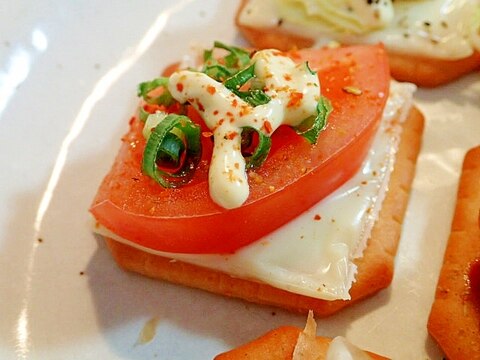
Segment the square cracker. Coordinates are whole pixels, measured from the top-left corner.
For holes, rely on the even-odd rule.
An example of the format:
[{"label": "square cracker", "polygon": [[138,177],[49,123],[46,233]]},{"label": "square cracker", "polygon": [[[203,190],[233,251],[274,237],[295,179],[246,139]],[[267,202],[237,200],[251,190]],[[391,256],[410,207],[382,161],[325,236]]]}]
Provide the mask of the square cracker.
[{"label": "square cracker", "polygon": [[416,108],[412,108],[403,126],[403,131],[395,166],[389,182],[389,188],[377,221],[374,227],[363,257],[355,261],[358,267],[357,278],[350,291],[351,300],[326,301],[292,293],[265,284],[238,278],[234,278],[224,273],[150,254],[108,238],[106,242],[117,263],[126,270],[137,272],[150,277],[201,289],[227,296],[236,297],[252,302],[276,306],[299,312],[307,312],[311,309],[320,317],[329,315],[364,298],[372,295],[390,284],[393,276],[394,258],[401,232],[402,222],[408,201],[411,185],[414,175],[417,156],[421,145],[421,137],[423,130],[423,116]]},{"label": "square cracker", "polygon": [[480,259],[480,146],[468,151],[464,160],[457,195],[457,202],[443,263],[438,282],[434,301],[428,323],[428,329],[449,359],[480,359],[480,310],[473,300],[470,291],[468,276],[472,262]]}]

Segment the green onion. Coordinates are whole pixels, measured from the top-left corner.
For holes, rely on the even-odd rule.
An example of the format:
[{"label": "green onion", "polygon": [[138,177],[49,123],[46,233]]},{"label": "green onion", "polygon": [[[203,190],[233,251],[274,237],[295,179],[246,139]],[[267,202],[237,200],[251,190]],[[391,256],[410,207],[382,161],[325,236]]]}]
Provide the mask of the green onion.
[{"label": "green onion", "polygon": [[[152,104],[163,105],[168,106],[172,105],[175,101],[172,96],[168,90],[168,84],[169,78],[165,77],[160,77],[162,78],[157,78],[151,81],[139,83],[137,91],[137,96],[142,97],[147,103]],[[158,88],[162,88],[162,91],[160,95],[156,97],[149,96],[149,92]]]},{"label": "green onion", "polygon": [[309,65],[308,61],[306,61],[305,64],[307,70],[311,75],[315,75],[317,73],[311,69]]},{"label": "green onion", "polygon": [[[256,168],[262,165],[266,159],[270,150],[271,146],[271,138],[260,131],[252,127],[244,127],[241,135],[242,139],[242,153],[245,159],[247,169],[252,168]],[[255,131],[258,136],[258,143],[253,151],[249,151],[249,148],[251,148],[254,142],[253,136],[254,136]]]},{"label": "green onion", "polygon": [[[209,76],[218,81],[222,81],[238,72],[241,69],[248,65],[250,61],[250,56],[249,52],[241,48],[226,45],[215,40],[213,49],[204,51],[204,66],[202,71]],[[220,48],[228,51],[230,53],[222,58],[222,63],[217,60],[213,55],[213,50],[216,48]]]},{"label": "green onion", "polygon": [[315,144],[317,142],[320,132],[324,130],[326,126],[328,117],[333,109],[331,103],[326,97],[322,96],[319,101],[317,105],[317,115],[309,117],[303,121],[298,126],[294,127],[295,131],[300,135],[306,138],[311,144]]},{"label": "green onion", "polygon": [[[260,89],[250,89],[246,91],[240,91],[239,89],[246,83],[251,79],[255,79],[255,75],[254,71],[255,67],[255,64],[253,64],[248,67],[238,72],[229,78],[224,81],[224,85],[243,100],[253,106],[256,106],[268,103],[272,99]],[[257,86],[259,84],[254,84]]]},{"label": "green onion", "polygon": [[152,115],[144,109],[143,106],[140,106],[139,111],[139,118],[142,122],[146,122],[147,119],[149,115]]},{"label": "green onion", "polygon": [[256,76],[254,72],[255,68],[255,64],[253,64],[248,67],[238,72],[234,75],[224,81],[224,85],[229,89],[233,91],[237,90],[248,81]]},{"label": "green onion", "polygon": [[223,66],[218,64],[208,66],[204,67],[203,72],[210,77],[218,81],[222,81],[227,78],[233,75],[236,71],[233,71]]},{"label": "green onion", "polygon": [[168,114],[164,112],[157,112],[153,114],[148,114],[148,115],[145,121],[144,127],[142,133],[145,139],[148,140],[153,130],[161,121],[163,121]]},{"label": "green onion", "polygon": [[214,41],[214,47],[223,49],[228,51],[230,54],[224,57],[226,66],[232,68],[242,68],[248,65],[250,61],[250,53],[244,49],[237,47],[229,46],[218,41]]},{"label": "green onion", "polygon": [[[161,120],[152,131],[149,137],[144,151],[142,165],[142,171],[164,187],[169,188],[175,188],[183,185],[189,182],[193,176],[195,169],[199,162],[201,157],[201,144],[200,137],[201,131],[200,127],[192,122],[190,118],[182,115],[170,114]],[[154,114],[150,116],[161,116],[161,114]]]}]

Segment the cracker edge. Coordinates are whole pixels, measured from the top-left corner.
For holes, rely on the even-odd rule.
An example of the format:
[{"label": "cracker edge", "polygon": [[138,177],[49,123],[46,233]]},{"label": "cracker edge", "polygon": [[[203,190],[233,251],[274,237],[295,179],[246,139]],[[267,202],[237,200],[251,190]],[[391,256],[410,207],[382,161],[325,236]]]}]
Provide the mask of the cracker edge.
[{"label": "cracker edge", "polygon": [[480,146],[468,150],[466,154],[463,163],[457,194],[457,200],[450,233],[436,290],[435,299],[433,303],[427,326],[429,332],[450,359],[480,359],[480,312],[468,298],[468,285],[465,277],[468,273],[471,262],[480,256],[480,229],[479,225],[480,197]]}]

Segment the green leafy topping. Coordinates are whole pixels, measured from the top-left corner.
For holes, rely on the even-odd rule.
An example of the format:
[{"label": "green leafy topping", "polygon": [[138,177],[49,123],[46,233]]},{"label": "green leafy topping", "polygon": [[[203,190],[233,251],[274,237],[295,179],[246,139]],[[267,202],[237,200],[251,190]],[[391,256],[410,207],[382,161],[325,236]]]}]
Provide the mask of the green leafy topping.
[{"label": "green leafy topping", "polygon": [[262,105],[268,103],[271,99],[264,91],[257,89],[252,89],[245,92],[236,92],[237,95],[245,101],[251,105],[255,107],[255,106]]},{"label": "green leafy topping", "polygon": [[228,67],[235,67],[242,68],[248,64],[250,60],[250,53],[246,50],[242,48],[227,45],[218,41],[214,41],[214,47],[223,49],[228,51],[229,53],[225,58],[225,62]]},{"label": "green leafy topping", "polygon": [[[244,49],[227,45],[215,40],[213,49],[207,50],[204,51],[204,66],[202,72],[218,81],[222,81],[228,77],[230,77],[249,64],[250,60],[250,53]],[[213,53],[215,48],[223,49],[227,51],[227,55],[220,59],[216,59]]]},{"label": "green leafy topping", "polygon": [[200,137],[201,131],[199,126],[193,123],[191,119],[186,116],[174,114],[169,114],[153,129],[149,137],[144,151],[142,165],[142,171],[164,187],[169,188],[175,188],[186,184],[192,177],[201,157],[201,142]]},{"label": "green leafy topping", "polygon": [[142,122],[146,122],[147,119],[149,115],[151,115],[150,113],[146,111],[143,107],[140,107],[139,110],[139,118]]},{"label": "green leafy topping", "polygon": [[305,64],[307,70],[311,75],[315,75],[317,73],[311,69],[309,65],[308,61],[306,61]]},{"label": "green leafy topping", "polygon": [[[242,153],[246,161],[246,168],[256,168],[262,165],[266,159],[270,150],[271,146],[271,138],[260,131],[252,127],[244,127],[241,135]],[[255,133],[258,138],[254,139]]]},{"label": "green leafy topping", "polygon": [[[137,96],[142,97],[144,101],[149,104],[153,104],[169,106],[173,104],[175,101],[172,96],[168,90],[169,77],[161,77],[147,82],[143,82],[138,85]],[[161,88],[160,94],[155,97],[150,96],[149,93],[154,90],[159,89],[157,88]]]},{"label": "green leafy topping", "polygon": [[320,132],[324,130],[326,126],[328,117],[333,109],[330,101],[322,95],[317,105],[317,116],[311,116],[302,121],[298,126],[294,127],[295,131],[300,135],[306,138],[311,144],[315,144],[317,142]]},{"label": "green leafy topping", "polygon": [[255,79],[255,64],[253,64],[248,67],[238,72],[229,78],[224,81],[224,85],[243,100],[253,106],[256,106],[268,103],[271,99],[263,90],[256,88],[251,88],[246,91],[240,91],[239,89],[245,84],[252,79]]}]

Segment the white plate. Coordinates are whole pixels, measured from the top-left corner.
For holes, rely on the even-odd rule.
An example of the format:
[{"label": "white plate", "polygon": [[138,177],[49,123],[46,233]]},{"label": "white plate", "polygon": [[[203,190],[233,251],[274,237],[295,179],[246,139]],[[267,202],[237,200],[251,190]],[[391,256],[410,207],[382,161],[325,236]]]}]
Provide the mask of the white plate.
[{"label": "white plate", "polygon": [[[93,236],[89,228],[87,209],[120,144],[119,139],[136,104],[135,91],[138,82],[154,77],[163,67],[186,53],[192,44],[210,45],[215,39],[238,44],[244,42],[233,27],[233,15],[238,2],[230,1],[168,1],[106,1],[18,0],[3,5],[0,14],[0,135],[2,175],[0,179],[0,358],[51,359],[205,359],[249,340],[279,325],[288,324],[303,326],[304,317],[267,307],[258,306],[144,278],[118,270],[101,241]],[[417,93],[417,100],[427,119],[424,141],[398,255],[393,285],[376,296],[319,323],[319,335],[345,335],[356,344],[395,358],[440,358],[440,352],[426,332],[426,322],[450,225],[460,165],[466,149],[480,143],[480,75],[476,73],[448,86],[433,90],[422,90]],[[142,330],[152,318],[156,334],[150,343],[138,340]]]}]

